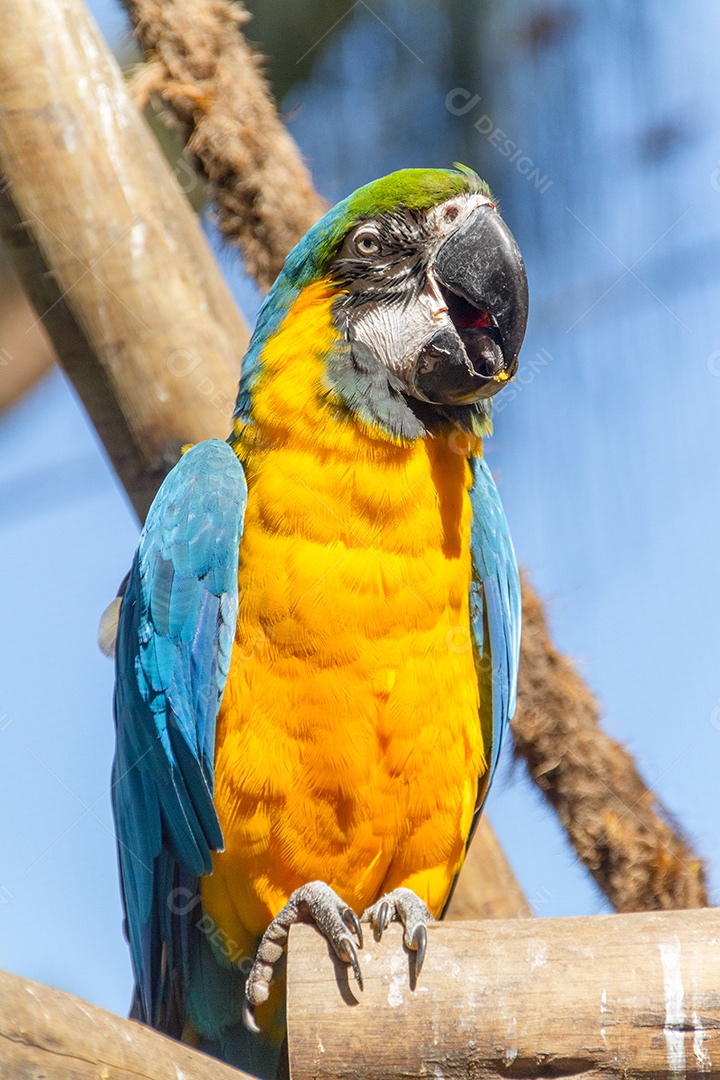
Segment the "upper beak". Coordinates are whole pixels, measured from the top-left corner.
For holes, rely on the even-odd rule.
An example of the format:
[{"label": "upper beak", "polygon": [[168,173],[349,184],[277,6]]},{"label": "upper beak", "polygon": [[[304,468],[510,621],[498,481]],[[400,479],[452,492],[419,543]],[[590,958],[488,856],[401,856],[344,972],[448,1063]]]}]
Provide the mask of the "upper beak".
[{"label": "upper beak", "polygon": [[523,261],[514,237],[495,209],[486,205],[478,208],[471,216],[440,248],[433,269],[444,295],[453,329],[446,326],[428,341],[417,360],[411,377],[414,391],[425,400],[440,404],[461,404],[492,395],[502,388],[517,370],[518,356],[525,332],[528,312],[528,287]]}]

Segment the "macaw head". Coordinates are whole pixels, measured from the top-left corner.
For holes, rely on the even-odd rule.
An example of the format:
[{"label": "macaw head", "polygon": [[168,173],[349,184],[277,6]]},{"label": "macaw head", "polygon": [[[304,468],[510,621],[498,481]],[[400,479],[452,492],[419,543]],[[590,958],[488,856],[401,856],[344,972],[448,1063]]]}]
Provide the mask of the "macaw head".
[{"label": "macaw head", "polygon": [[514,376],[527,321],[528,300],[527,281],[520,251],[484,182],[472,171],[461,166],[454,170],[404,169],[360,188],[329,211],[292,251],[264,306],[244,368],[239,407],[251,388],[253,356],[278,326],[304,288],[323,280],[332,292],[332,316],[339,341],[327,357],[328,389],[351,409],[400,438],[415,437],[433,426],[433,417],[455,421],[480,433],[488,417],[487,401]]}]

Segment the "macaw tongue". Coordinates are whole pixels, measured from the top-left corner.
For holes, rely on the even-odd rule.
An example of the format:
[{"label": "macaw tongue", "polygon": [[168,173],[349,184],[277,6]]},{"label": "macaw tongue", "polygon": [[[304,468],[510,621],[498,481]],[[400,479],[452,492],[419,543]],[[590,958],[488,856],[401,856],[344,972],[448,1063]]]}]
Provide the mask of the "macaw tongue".
[{"label": "macaw tongue", "polygon": [[459,320],[455,325],[459,328],[466,329],[475,329],[489,327],[495,325],[494,319],[488,312],[476,311],[474,315],[463,320]]},{"label": "macaw tongue", "polygon": [[453,293],[448,289],[443,288],[442,292],[448,307],[448,314],[456,329],[472,329],[496,326],[497,322],[489,311],[477,308],[463,297]]}]

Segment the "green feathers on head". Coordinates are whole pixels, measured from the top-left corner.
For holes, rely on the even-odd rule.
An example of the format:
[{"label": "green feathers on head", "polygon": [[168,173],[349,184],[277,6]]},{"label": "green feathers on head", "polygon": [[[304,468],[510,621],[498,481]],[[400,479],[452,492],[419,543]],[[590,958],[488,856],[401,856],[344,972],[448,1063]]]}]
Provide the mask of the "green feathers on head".
[{"label": "green feathers on head", "polygon": [[[426,169],[418,168],[399,170],[360,188],[330,210],[310,231],[295,250],[303,249],[307,243],[313,251],[316,276],[321,276],[336,253],[343,238],[349,230],[362,220],[384,212],[391,212],[401,207],[417,210],[428,209],[462,193],[477,192],[491,199],[492,195],[487,185],[472,169],[458,164],[455,169]],[[309,253],[306,249],[302,254],[306,259]]]}]

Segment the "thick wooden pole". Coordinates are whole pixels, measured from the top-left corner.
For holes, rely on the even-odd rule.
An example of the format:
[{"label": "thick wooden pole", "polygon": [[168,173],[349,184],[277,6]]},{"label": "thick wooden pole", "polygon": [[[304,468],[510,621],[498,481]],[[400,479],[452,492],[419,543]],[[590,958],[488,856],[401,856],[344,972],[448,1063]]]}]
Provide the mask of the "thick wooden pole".
[{"label": "thick wooden pole", "polygon": [[158,485],[184,443],[229,433],[234,393],[248,336],[194,215],[153,138],[127,94],[121,73],[80,0],[6,0],[3,6],[3,40],[0,52],[0,171],[6,177],[0,188],[0,231],[17,270],[141,518]]},{"label": "thick wooden pole", "polygon": [[417,987],[409,988],[414,962],[402,945],[400,927],[393,925],[379,944],[368,940],[359,955],[365,983],[363,993],[348,978],[348,968],[329,955],[328,946],[312,927],[300,926],[291,931],[288,970],[288,1030],[292,1080],[389,1080],[416,1077],[534,1080],[571,1076],[591,1080],[612,1077],[654,1080],[720,1077],[720,910],[601,916],[555,920],[516,920],[431,925],[425,963]]},{"label": "thick wooden pole", "polygon": [[159,1080],[250,1080],[246,1074],[218,1062],[135,1022],[125,1020],[66,993],[8,973],[0,973],[0,1077],[9,1080]]}]

